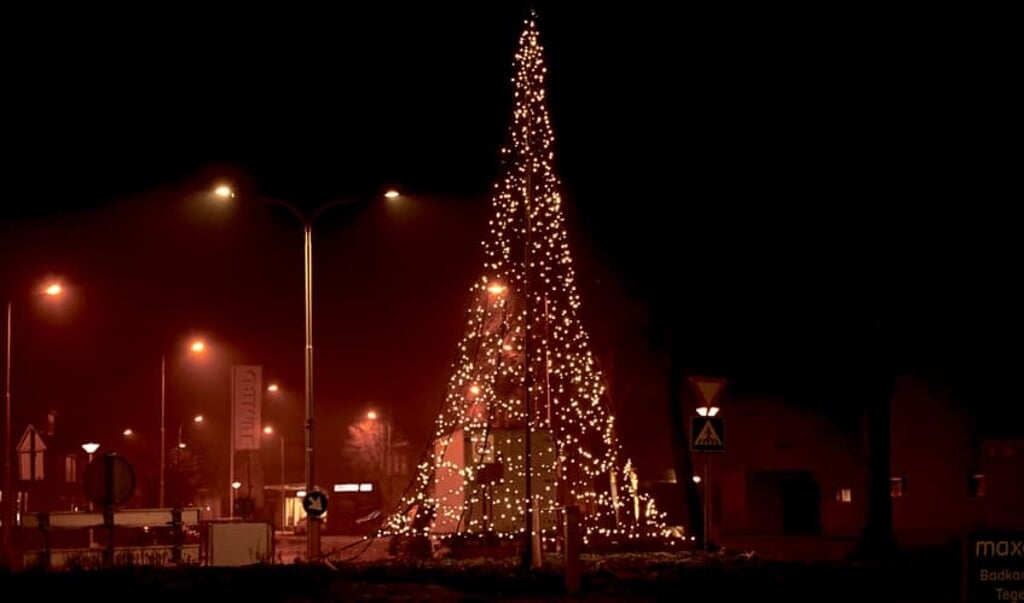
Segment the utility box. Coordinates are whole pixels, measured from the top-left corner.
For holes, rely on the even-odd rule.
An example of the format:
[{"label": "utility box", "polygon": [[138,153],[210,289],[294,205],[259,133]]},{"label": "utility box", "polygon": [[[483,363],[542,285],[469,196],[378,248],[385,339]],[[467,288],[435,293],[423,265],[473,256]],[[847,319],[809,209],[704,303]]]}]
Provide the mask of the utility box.
[{"label": "utility box", "polygon": [[263,522],[246,522],[220,523],[212,522],[207,524],[206,553],[206,562],[207,566],[223,567],[242,566],[273,562],[273,528],[271,524]]}]

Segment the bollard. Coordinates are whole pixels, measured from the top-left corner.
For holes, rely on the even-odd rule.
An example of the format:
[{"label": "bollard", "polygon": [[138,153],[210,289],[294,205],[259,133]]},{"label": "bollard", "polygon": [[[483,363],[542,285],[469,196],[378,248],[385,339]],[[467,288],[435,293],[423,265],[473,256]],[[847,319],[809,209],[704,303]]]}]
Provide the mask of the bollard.
[{"label": "bollard", "polygon": [[40,561],[42,568],[46,571],[52,570],[52,557],[51,553],[52,547],[51,541],[50,520],[49,513],[37,513],[39,528],[42,534],[43,546],[40,552]]},{"label": "bollard", "polygon": [[176,564],[180,564],[182,560],[182,550],[184,539],[184,534],[181,508],[174,508],[171,512],[172,519],[171,526],[172,547],[171,550],[171,563]]},{"label": "bollard", "polygon": [[581,560],[582,534],[580,524],[581,514],[579,506],[565,506],[565,524],[564,573],[566,594],[575,595],[581,591]]}]

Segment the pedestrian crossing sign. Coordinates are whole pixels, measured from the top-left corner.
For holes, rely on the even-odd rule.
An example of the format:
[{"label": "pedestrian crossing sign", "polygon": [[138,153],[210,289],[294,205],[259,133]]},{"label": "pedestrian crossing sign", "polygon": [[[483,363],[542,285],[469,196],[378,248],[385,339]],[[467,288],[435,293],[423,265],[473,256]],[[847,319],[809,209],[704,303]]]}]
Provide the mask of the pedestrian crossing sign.
[{"label": "pedestrian crossing sign", "polygon": [[725,450],[725,428],[724,419],[719,417],[695,416],[691,419],[690,441],[692,452],[720,452]]}]

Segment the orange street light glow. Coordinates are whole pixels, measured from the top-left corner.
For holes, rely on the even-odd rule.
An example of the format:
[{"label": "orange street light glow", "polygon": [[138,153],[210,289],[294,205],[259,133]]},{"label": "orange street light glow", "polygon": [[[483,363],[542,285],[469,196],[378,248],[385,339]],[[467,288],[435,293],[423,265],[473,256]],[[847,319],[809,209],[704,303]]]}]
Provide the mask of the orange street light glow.
[{"label": "orange street light glow", "polygon": [[131,428],[127,428],[123,431],[123,435],[127,437],[132,436],[134,432]]},{"label": "orange street light glow", "polygon": [[367,412],[367,418],[371,420],[375,420],[377,418],[377,414],[376,412],[371,410]]},{"label": "orange street light glow", "polygon": [[393,189],[389,189],[384,195],[386,199],[394,199],[399,198],[400,194],[397,190]]},{"label": "orange street light glow", "polygon": [[44,294],[51,296],[56,296],[61,294],[63,290],[61,283],[50,283],[44,290]]},{"label": "orange street light glow", "polygon": [[273,427],[268,425],[264,427],[263,432],[268,435],[273,433]]},{"label": "orange street light glow", "polygon": [[218,185],[214,190],[214,195],[222,199],[229,199],[234,197],[234,193],[230,186],[224,185]]},{"label": "orange street light glow", "polygon": [[191,351],[195,353],[202,353],[205,349],[205,343],[201,340],[194,340],[190,347]]},{"label": "orange street light glow", "polygon": [[272,384],[268,385],[267,390],[269,392],[278,392],[280,387],[276,384]]},{"label": "orange street light glow", "polygon": [[499,283],[493,282],[487,286],[487,291],[492,294],[497,295],[503,293],[505,289],[505,287]]},{"label": "orange street light glow", "polygon": [[202,423],[204,419],[203,415],[196,415],[192,420],[196,423]]}]

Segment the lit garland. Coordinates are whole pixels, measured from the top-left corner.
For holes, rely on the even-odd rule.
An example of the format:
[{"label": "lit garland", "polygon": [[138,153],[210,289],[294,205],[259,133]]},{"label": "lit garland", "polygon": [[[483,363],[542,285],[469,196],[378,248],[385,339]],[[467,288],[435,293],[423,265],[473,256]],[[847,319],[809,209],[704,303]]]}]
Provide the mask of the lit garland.
[{"label": "lit garland", "polygon": [[578,504],[582,511],[585,541],[599,536],[633,538],[672,535],[652,500],[638,492],[631,462],[620,467],[620,450],[600,373],[577,315],[580,304],[553,162],[553,134],[545,99],[543,50],[534,18],[527,19],[515,57],[514,106],[509,142],[502,150],[502,176],[493,188],[490,238],[483,241],[485,257],[484,275],[470,287],[471,303],[443,408],[437,419],[431,447],[398,511],[386,521],[380,535],[448,537],[457,534],[484,534],[510,539],[522,536],[526,529],[525,431],[528,405],[531,410],[532,488],[542,536],[547,541],[557,534],[556,509]]}]

